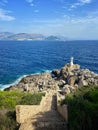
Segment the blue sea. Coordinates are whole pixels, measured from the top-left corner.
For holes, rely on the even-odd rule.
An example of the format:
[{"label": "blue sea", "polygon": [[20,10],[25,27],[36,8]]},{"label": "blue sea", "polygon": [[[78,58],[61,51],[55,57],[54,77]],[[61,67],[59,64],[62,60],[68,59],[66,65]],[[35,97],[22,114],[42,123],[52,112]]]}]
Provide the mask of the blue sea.
[{"label": "blue sea", "polygon": [[65,64],[70,62],[70,57],[73,56],[74,58],[74,63],[82,65],[81,66],[81,68],[87,68],[94,72],[98,73],[98,41],[0,41],[0,89],[6,88],[7,87],[11,84],[13,84],[19,81],[22,77],[27,75],[30,74],[42,73],[43,72],[50,71],[57,68],[58,69],[64,66]]}]

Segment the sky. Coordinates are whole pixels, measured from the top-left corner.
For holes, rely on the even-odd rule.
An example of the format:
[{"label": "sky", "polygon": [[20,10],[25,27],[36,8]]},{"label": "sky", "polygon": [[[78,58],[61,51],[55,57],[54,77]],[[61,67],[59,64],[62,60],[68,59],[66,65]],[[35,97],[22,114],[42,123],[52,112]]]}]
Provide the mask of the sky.
[{"label": "sky", "polygon": [[46,35],[52,35],[63,36],[70,39],[93,40],[98,40],[98,0],[0,0],[0,32],[5,32],[24,33],[34,33]]}]

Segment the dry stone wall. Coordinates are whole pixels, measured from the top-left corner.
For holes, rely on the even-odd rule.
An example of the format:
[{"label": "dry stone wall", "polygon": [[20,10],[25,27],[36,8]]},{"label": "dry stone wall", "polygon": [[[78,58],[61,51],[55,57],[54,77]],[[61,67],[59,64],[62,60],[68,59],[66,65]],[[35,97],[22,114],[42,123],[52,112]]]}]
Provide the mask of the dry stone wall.
[{"label": "dry stone wall", "polygon": [[40,108],[40,105],[32,105],[34,106],[26,105],[20,105],[16,106],[16,115],[17,119],[16,119],[18,123],[23,123],[34,115],[38,113]]},{"label": "dry stone wall", "polygon": [[47,94],[46,92],[45,97],[42,97],[42,102],[41,100],[40,105],[17,105],[16,108],[16,119],[18,123],[23,123],[27,120],[34,116],[35,115],[40,112],[44,102],[47,95]]},{"label": "dry stone wall", "polygon": [[[65,119],[66,123],[68,123],[68,105],[64,104],[65,105],[60,105],[61,97],[60,99],[58,92],[57,95],[57,109],[61,116]],[[65,98],[65,97],[66,96],[62,97]]]}]

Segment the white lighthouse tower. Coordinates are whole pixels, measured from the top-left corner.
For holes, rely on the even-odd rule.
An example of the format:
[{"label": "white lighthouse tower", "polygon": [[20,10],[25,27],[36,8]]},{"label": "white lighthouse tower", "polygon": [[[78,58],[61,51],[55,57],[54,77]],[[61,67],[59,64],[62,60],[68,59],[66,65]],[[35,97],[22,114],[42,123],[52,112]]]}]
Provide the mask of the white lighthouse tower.
[{"label": "white lighthouse tower", "polygon": [[70,66],[73,66],[73,62],[74,58],[72,57],[71,56],[70,62]]}]

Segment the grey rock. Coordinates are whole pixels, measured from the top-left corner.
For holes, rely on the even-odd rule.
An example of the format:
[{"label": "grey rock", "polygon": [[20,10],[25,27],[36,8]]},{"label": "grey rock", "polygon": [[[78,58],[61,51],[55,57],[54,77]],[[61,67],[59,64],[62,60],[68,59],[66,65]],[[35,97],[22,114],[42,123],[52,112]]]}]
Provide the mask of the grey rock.
[{"label": "grey rock", "polygon": [[52,71],[53,78],[54,77],[59,77],[60,75],[60,70],[56,70],[58,69]]},{"label": "grey rock", "polygon": [[72,76],[67,79],[67,83],[72,86],[74,86],[77,78],[76,76]]},{"label": "grey rock", "polygon": [[85,80],[83,80],[81,79],[78,84],[79,87],[87,86],[88,84],[89,83]]},{"label": "grey rock", "polygon": [[70,85],[64,85],[63,90],[63,91],[65,94],[69,94],[71,92],[69,86]]}]

